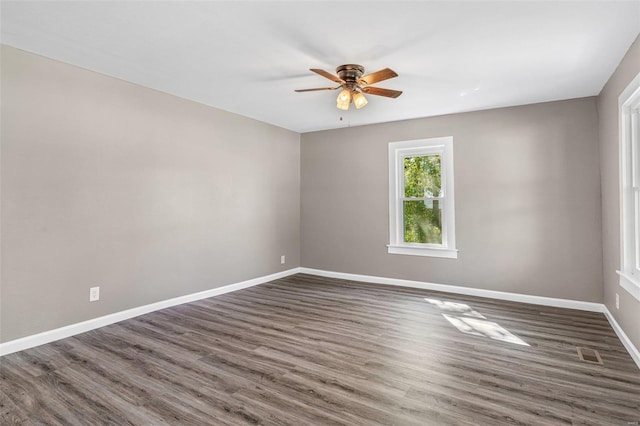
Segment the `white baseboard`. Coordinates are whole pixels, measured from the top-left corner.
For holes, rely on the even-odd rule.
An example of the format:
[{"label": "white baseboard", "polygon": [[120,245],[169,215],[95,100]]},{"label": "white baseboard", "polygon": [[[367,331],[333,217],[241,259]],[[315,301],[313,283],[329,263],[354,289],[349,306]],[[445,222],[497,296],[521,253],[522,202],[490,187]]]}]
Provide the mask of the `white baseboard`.
[{"label": "white baseboard", "polygon": [[300,268],[294,268],[288,270],[236,283],[174,298],[122,311],[55,329],[0,344],[0,356],[35,347],[121,321],[158,310],[207,298],[243,289],[268,282],[298,273]]},{"label": "white baseboard", "polygon": [[313,269],[301,267],[299,272],[308,274],[326,277],[357,281],[415,288],[473,296],[542,305],[596,312],[604,312],[604,304],[598,303],[588,302],[513,293],[457,286],[383,277],[353,274]]},{"label": "white baseboard", "polygon": [[604,313],[610,324],[620,340],[638,367],[640,369],[640,351],[634,345],[626,334],[622,329],[614,317],[606,306],[604,305]]}]

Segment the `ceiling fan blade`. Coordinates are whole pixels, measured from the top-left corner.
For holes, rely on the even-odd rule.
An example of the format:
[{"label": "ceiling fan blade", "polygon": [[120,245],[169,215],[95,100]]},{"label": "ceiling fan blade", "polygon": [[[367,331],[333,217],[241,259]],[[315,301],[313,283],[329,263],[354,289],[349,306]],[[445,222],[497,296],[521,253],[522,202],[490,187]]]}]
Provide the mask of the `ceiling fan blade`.
[{"label": "ceiling fan blade", "polygon": [[326,87],[320,88],[302,89],[296,89],[295,92],[306,92],[313,91],[332,90],[336,90],[340,88],[342,86],[339,86],[335,87]]},{"label": "ceiling fan blade", "polygon": [[385,97],[396,98],[402,94],[402,91],[387,89],[375,87],[365,87],[361,89],[365,93],[371,95],[383,96]]},{"label": "ceiling fan blade", "polygon": [[338,77],[324,70],[320,69],[310,69],[310,71],[314,72],[328,79],[337,83],[344,83],[344,81]]},{"label": "ceiling fan blade", "polygon": [[358,80],[358,84],[365,85],[369,85],[374,84],[381,81],[396,77],[399,75],[396,72],[388,68],[386,68],[381,70],[367,75],[362,77]]}]

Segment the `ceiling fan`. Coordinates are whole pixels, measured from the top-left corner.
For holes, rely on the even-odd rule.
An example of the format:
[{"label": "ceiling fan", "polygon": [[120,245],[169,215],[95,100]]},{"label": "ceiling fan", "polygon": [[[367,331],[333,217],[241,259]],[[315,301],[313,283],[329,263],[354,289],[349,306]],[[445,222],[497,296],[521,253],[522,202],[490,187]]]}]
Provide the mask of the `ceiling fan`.
[{"label": "ceiling fan", "polygon": [[294,90],[300,92],[343,89],[337,97],[337,108],[344,110],[348,110],[351,102],[353,102],[357,109],[364,107],[368,102],[363,94],[366,94],[396,98],[402,94],[402,91],[373,87],[369,85],[399,76],[396,72],[388,68],[363,76],[365,70],[363,66],[355,64],[347,64],[336,67],[337,76],[321,69],[311,69],[309,70],[339,84],[337,87],[329,87]]}]

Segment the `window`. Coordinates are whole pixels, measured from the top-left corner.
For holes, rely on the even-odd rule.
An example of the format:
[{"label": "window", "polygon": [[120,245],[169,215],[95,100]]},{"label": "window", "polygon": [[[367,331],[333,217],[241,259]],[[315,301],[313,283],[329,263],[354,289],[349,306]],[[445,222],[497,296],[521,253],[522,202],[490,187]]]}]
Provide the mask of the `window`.
[{"label": "window", "polygon": [[640,73],[621,95],[619,99],[620,133],[621,215],[621,254],[620,285],[633,295],[636,299],[640,300],[640,111]]},{"label": "window", "polygon": [[389,143],[389,185],[390,241],[387,253],[396,254],[457,258],[457,251],[455,246],[453,165],[453,137],[441,137],[421,140],[396,142]]}]

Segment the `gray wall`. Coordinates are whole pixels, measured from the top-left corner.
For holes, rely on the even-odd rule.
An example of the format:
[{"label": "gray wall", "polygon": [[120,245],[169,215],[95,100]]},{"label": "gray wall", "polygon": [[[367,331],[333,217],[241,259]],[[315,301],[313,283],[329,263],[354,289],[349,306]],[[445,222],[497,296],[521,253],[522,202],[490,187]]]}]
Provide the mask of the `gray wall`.
[{"label": "gray wall", "polygon": [[[299,266],[299,134],[4,46],[2,50],[2,111],[1,150],[2,209],[1,342],[145,304],[261,276]],[[101,286],[101,301],[88,303],[89,287]],[[287,265],[280,265],[280,254],[287,255]]]},{"label": "gray wall", "polygon": [[[602,302],[601,209],[596,98],[573,100],[483,111],[303,134],[301,138],[302,265],[309,268],[414,280],[534,295]],[[449,135],[454,137],[456,228],[459,256],[458,260],[387,254],[388,232],[388,185],[387,146],[389,142]]]},{"label": "gray wall", "polygon": [[[637,39],[601,92],[598,98],[601,181],[602,187],[603,266],[604,278],[604,302],[636,347],[640,349],[640,303],[619,285],[619,278],[615,272],[620,268],[620,208],[619,185],[619,126],[618,97],[640,71],[640,39]],[[620,310],[615,308],[615,293],[620,295]]]}]

